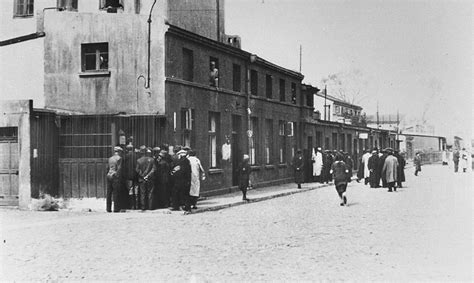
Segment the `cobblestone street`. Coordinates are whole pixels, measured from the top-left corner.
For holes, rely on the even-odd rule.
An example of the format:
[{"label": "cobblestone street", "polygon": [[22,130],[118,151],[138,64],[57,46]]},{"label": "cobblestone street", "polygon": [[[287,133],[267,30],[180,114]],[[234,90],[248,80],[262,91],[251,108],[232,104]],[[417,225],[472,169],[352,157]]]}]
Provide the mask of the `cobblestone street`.
[{"label": "cobblestone street", "polygon": [[420,176],[414,177],[411,169],[406,170],[407,186],[393,193],[352,182],[348,189],[349,207],[340,207],[334,187],[330,186],[287,196],[216,211],[184,216],[180,213],[128,213],[116,214],[76,212],[32,212],[4,209],[0,210],[1,228],[1,278],[5,280],[120,280],[198,281],[341,280],[453,280],[472,281],[472,222],[472,173],[454,174],[450,168],[435,165],[424,166]]}]

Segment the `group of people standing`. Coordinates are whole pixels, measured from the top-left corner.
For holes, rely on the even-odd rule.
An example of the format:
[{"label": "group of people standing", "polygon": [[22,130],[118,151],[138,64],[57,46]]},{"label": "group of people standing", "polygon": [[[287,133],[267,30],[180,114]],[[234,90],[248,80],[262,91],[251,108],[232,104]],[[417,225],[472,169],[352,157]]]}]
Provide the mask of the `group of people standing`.
[{"label": "group of people standing", "polygon": [[[369,149],[365,151],[360,160],[359,169],[357,175],[357,181],[359,182],[363,179],[365,185],[369,184],[371,188],[381,188],[379,187],[388,188],[388,192],[396,191],[397,188],[402,188],[405,181],[405,176],[404,169],[407,161],[404,158],[398,151],[389,148],[379,151],[376,147],[370,153]],[[420,164],[420,171],[421,169],[421,162]]]},{"label": "group of people standing", "polygon": [[[453,161],[454,165],[454,171],[456,174],[459,170],[459,167],[461,167],[463,173],[467,172],[468,166],[469,153],[467,152],[465,148],[462,148],[462,150],[455,149],[454,151],[450,151],[450,154],[451,158],[448,158]],[[443,152],[443,165],[448,165],[448,161],[447,159],[446,152]]]},{"label": "group of people standing", "polygon": [[205,179],[205,172],[200,161],[196,156],[196,152],[187,147],[177,146],[173,148],[173,155],[169,155],[169,145],[151,148],[144,145],[137,150],[130,144],[124,148],[119,146],[114,147],[114,155],[108,161],[106,204],[106,212],[112,212],[112,202],[115,212],[122,212],[126,209],[133,209],[150,210],[168,207],[172,210],[183,210],[187,213],[191,212],[191,208],[197,208],[196,203],[200,193],[200,181]]}]

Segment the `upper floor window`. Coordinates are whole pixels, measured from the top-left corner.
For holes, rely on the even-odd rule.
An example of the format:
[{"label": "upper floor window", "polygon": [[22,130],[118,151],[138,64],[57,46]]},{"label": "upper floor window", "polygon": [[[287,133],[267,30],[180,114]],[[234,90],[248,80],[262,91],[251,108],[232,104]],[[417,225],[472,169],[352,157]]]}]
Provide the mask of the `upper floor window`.
[{"label": "upper floor window", "polygon": [[87,44],[81,44],[82,64],[82,72],[89,71],[99,71],[108,70],[108,43],[89,43]]},{"label": "upper floor window", "polygon": [[14,5],[14,16],[19,17],[29,16],[33,16],[34,12],[34,1],[32,0],[15,0]]},{"label": "upper floor window", "polygon": [[241,66],[237,64],[233,64],[233,90],[237,92],[240,92],[241,90]]},{"label": "upper floor window", "polygon": [[210,66],[209,81],[210,86],[217,87],[219,86],[219,73],[218,69],[219,67],[219,63],[218,58],[212,57],[210,57],[209,66]]},{"label": "upper floor window", "polygon": [[279,84],[279,89],[280,101],[283,102],[285,101],[285,92],[286,84],[284,79],[280,79]]},{"label": "upper floor window", "polygon": [[297,102],[296,86],[296,84],[295,83],[291,83],[291,91],[292,99],[291,97],[292,101],[292,104],[296,104]]},{"label": "upper floor window", "polygon": [[105,10],[109,13],[117,13],[117,12],[119,9],[123,11],[124,7],[123,4],[123,0],[100,0],[100,8],[101,10]]},{"label": "upper floor window", "polygon": [[69,11],[77,11],[78,7],[78,0],[57,0],[57,8],[60,8]]},{"label": "upper floor window", "polygon": [[251,70],[250,79],[250,93],[253,95],[258,95],[258,72],[255,70]]},{"label": "upper floor window", "polygon": [[183,62],[182,69],[183,75],[183,79],[189,81],[193,81],[194,69],[194,64],[193,51],[189,49],[185,48],[182,49]]},{"label": "upper floor window", "polygon": [[266,97],[270,99],[271,99],[273,95],[273,91],[272,87],[273,83],[273,80],[271,75],[266,75]]}]

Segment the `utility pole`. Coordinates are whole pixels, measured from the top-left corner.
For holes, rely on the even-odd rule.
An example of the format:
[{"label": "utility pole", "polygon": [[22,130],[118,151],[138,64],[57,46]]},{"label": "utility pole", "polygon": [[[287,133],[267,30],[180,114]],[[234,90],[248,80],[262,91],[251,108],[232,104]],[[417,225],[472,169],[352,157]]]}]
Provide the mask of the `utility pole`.
[{"label": "utility pole", "polygon": [[380,127],[379,122],[379,103],[377,100],[377,110],[376,114],[377,124],[377,129],[381,128]]},{"label": "utility pole", "polygon": [[299,60],[300,58],[299,63],[299,71],[301,74],[302,70],[302,46],[300,43],[300,53]]},{"label": "utility pole", "polygon": [[327,110],[327,85],[325,85],[324,94],[324,119],[325,121],[327,119],[326,115],[327,111],[326,108]]}]

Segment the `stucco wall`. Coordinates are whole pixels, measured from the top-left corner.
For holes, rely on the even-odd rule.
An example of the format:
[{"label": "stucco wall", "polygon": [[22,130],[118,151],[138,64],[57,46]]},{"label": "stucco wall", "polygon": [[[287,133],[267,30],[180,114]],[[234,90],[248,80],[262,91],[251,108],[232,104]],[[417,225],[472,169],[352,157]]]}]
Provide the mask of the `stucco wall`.
[{"label": "stucco wall", "polygon": [[43,55],[44,49],[44,38],[38,38],[36,39],[0,47],[0,99],[13,99],[17,100],[24,99],[33,99],[35,107],[43,107],[45,102],[43,90],[44,78],[44,59]]},{"label": "stucco wall", "polygon": [[[145,80],[140,79],[137,84],[137,79],[140,75],[147,76],[147,49],[148,31],[147,16],[132,14],[84,13],[62,12],[47,15],[44,20],[45,32],[45,87],[46,99],[45,104],[47,108],[71,110],[86,113],[115,113],[119,112],[134,113],[164,113],[164,35],[166,28],[163,18],[156,16],[152,18],[151,37],[151,86],[148,91],[143,88]],[[110,76],[81,76],[81,43],[98,43],[108,41],[109,51],[109,66]]]}]

